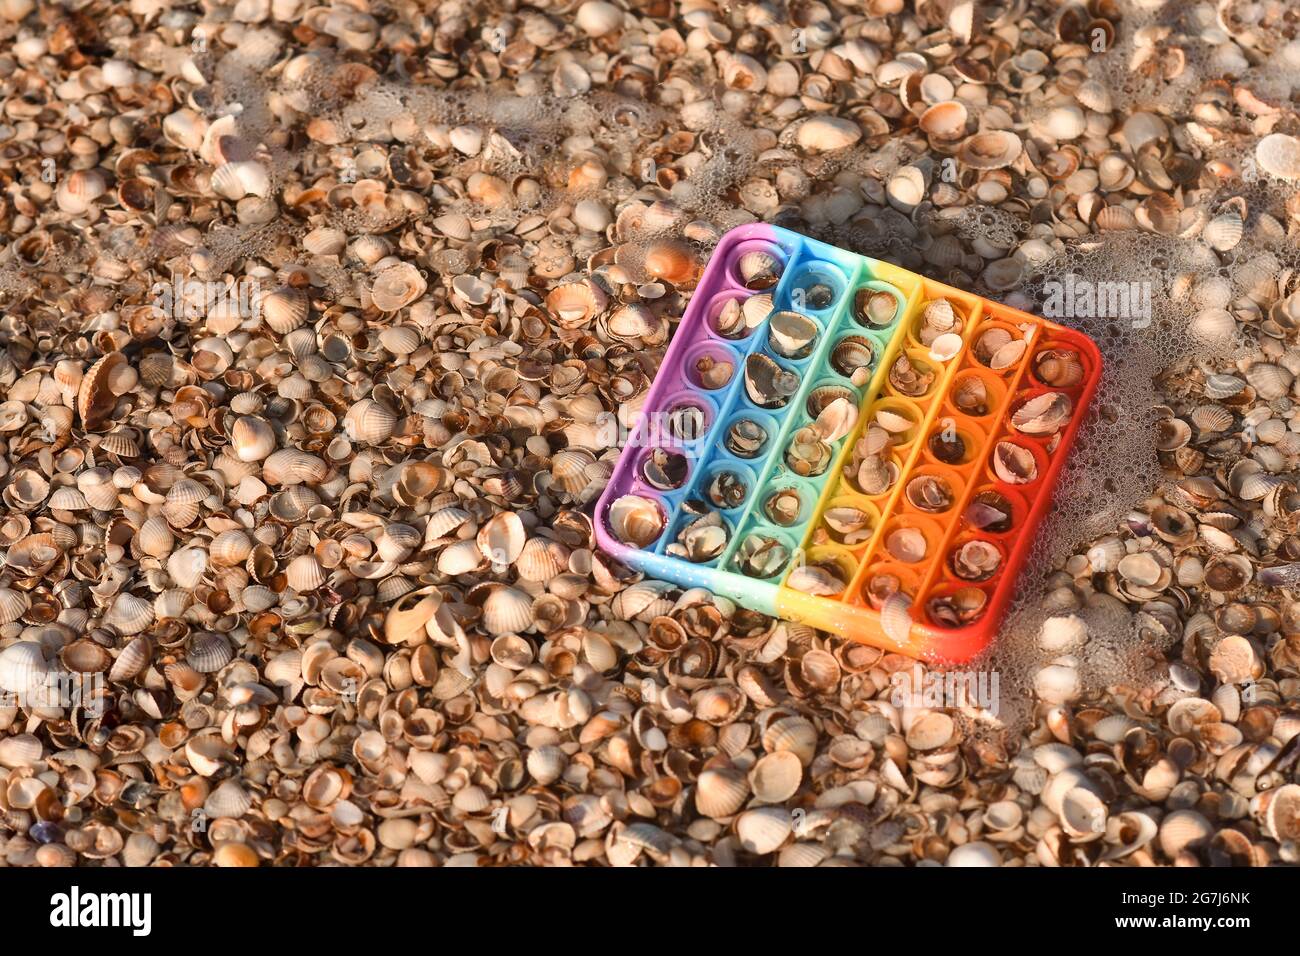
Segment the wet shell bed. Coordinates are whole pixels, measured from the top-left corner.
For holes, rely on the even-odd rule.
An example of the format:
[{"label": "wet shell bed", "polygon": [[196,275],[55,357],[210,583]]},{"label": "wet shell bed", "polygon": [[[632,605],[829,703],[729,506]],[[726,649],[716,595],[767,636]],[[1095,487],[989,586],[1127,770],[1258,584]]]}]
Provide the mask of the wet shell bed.
[{"label": "wet shell bed", "polygon": [[[1300,460],[1299,43],[1286,2],[714,3],[703,0],[311,5],[300,1],[0,3],[0,859],[10,865],[1214,866],[1291,864],[1300,859]],[[955,674],[639,575],[597,548],[592,516],[714,246],[733,227],[767,222],[1073,328],[1098,342],[1106,371],[992,652]],[[740,256],[731,283],[744,293],[707,314],[720,345],[689,355],[663,445],[635,473],[657,495],[616,503],[621,539],[706,563],[726,553],[755,578],[777,573],[781,533],[734,541],[722,513],[745,500],[744,468],[697,477],[675,448],[710,433],[712,408],[691,390],[746,389],[756,415],[717,431],[738,463],[763,453],[765,410],[790,402],[814,344],[807,320],[839,293],[820,280],[762,334],[774,358],[733,361],[781,279],[779,256]],[[1014,485],[1033,481],[1036,447],[1060,429],[1079,372],[1068,348],[1026,350],[1012,326],[969,342],[976,368],[952,403],[976,420],[1006,399],[1022,438],[993,448],[994,488],[957,489],[942,468],[909,476],[898,497],[923,517],[880,533],[893,564],[928,553],[927,518],[962,494],[973,535],[942,553],[942,573],[962,583],[932,613],[960,623],[1003,560],[996,540],[1024,518]],[[919,400],[964,331],[951,308],[924,308],[913,347],[876,365],[892,305],[867,291],[851,303],[858,325],[827,357],[840,389],[811,394],[782,459],[800,480],[831,472],[865,498],[902,474],[877,431],[833,454],[850,394],[878,369],[901,399]],[[851,569],[832,558],[876,531],[854,498],[823,512],[828,553],[797,568],[800,590],[833,594]],[[754,504],[773,529],[803,525],[798,481]],[[1012,367],[1043,387],[1021,402],[1001,393],[997,371]],[[861,597],[885,603],[907,583],[904,573],[872,575]],[[966,438],[928,435],[923,455],[960,462]],[[689,486],[704,495],[671,519],[653,501]],[[884,412],[879,429],[903,435],[906,416]]]}]

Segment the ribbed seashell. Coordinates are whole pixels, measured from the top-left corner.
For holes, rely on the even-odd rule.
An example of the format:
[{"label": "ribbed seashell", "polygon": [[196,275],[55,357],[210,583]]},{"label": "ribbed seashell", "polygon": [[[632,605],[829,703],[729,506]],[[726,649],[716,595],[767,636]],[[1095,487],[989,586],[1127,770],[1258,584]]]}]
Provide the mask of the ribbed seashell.
[{"label": "ribbed seashell", "polygon": [[758,855],[767,855],[779,849],[792,834],[793,822],[790,814],[782,808],[763,807],[746,811],[737,818],[735,825],[736,835],[742,847],[748,852]]},{"label": "ribbed seashell", "polygon": [[1233,249],[1240,241],[1244,232],[1244,224],[1240,216],[1234,213],[1226,213],[1214,217],[1205,225],[1202,231],[1202,237],[1206,244],[1217,251],[1225,251]]},{"label": "ribbed seashell", "polygon": [[77,476],[77,485],[93,509],[104,511],[115,510],[119,502],[119,492],[113,481],[112,474],[107,468],[97,467],[83,472]]},{"label": "ribbed seashell", "polygon": [[154,622],[154,612],[152,604],[149,600],[124,591],[117,596],[107,619],[122,635],[135,635],[145,630]]},{"label": "ribbed seashell", "polygon": [[718,819],[730,817],[737,813],[744,805],[749,795],[749,785],[744,775],[736,770],[725,768],[704,770],[696,781],[695,804],[697,811],[707,817]]},{"label": "ribbed seashell", "polygon": [[51,489],[48,480],[39,472],[31,468],[23,468],[13,474],[5,491],[7,501],[23,506],[23,510],[27,510],[31,507],[45,501]]},{"label": "ribbed seashell", "polygon": [[308,232],[302,239],[303,248],[314,255],[341,255],[346,247],[346,233],[342,230],[335,227],[321,226]]},{"label": "ribbed seashell", "polygon": [[452,506],[439,509],[429,516],[424,533],[426,541],[433,541],[446,536],[469,520],[470,516],[468,512],[461,508]]},{"label": "ribbed seashell", "polygon": [[310,310],[310,299],[304,290],[290,286],[284,286],[262,296],[258,304],[265,324],[274,331],[282,335],[297,329],[307,321]]},{"label": "ribbed seashell", "polygon": [[23,592],[8,588],[0,588],[0,626],[16,621],[29,610],[31,603],[30,598]]},{"label": "ribbed seashell", "polygon": [[141,553],[154,557],[161,558],[171,553],[175,543],[175,539],[170,526],[165,518],[156,515],[149,518],[142,524],[136,534],[136,544]]},{"label": "ribbed seashell", "polygon": [[527,540],[514,563],[521,580],[541,582],[547,582],[567,570],[567,550],[562,544],[538,537]]},{"label": "ribbed seashell", "polygon": [[386,328],[380,332],[379,337],[381,345],[392,354],[401,356],[411,354],[419,348],[422,342],[421,332],[413,326],[405,325],[398,325]]},{"label": "ribbed seashell", "polygon": [[276,435],[271,425],[263,419],[251,416],[242,416],[236,420],[231,430],[231,445],[238,459],[245,462],[254,462],[263,460],[273,453],[277,446]]},{"label": "ribbed seashell", "polygon": [[62,211],[76,215],[85,212],[91,204],[106,193],[108,189],[108,181],[99,169],[84,169],[74,171],[67,176],[56,191],[56,202]]},{"label": "ribbed seashell", "polygon": [[195,547],[187,547],[172,553],[166,563],[168,573],[177,586],[191,591],[200,584],[208,568],[208,556],[205,550]]},{"label": "ribbed seashell", "polygon": [[221,782],[208,796],[203,807],[205,813],[214,818],[240,818],[252,807],[253,800],[247,790],[234,778]]},{"label": "ribbed seashell", "polygon": [[378,262],[388,255],[393,250],[391,245],[383,236],[369,235],[363,235],[353,240],[350,249],[351,254],[367,266],[371,266]]},{"label": "ribbed seashell", "polygon": [[111,655],[105,647],[90,640],[83,638],[64,646],[59,653],[59,658],[65,669],[72,673],[101,673],[109,668],[113,660]]},{"label": "ribbed seashell", "polygon": [[271,485],[318,484],[325,480],[330,470],[322,459],[315,455],[293,448],[279,449],[267,457],[263,465],[263,479]]},{"label": "ribbed seashell", "polygon": [[250,585],[241,592],[240,599],[245,609],[252,613],[258,613],[276,605],[279,599],[277,594],[271,589],[262,585]]},{"label": "ribbed seashell", "polygon": [[798,755],[790,751],[781,750],[766,754],[757,761],[750,773],[750,783],[755,799],[763,803],[784,803],[796,793],[802,780],[802,766]]},{"label": "ribbed seashell", "polygon": [[297,556],[290,562],[285,570],[286,578],[290,587],[299,592],[307,592],[315,590],[323,585],[326,580],[325,572],[316,556],[311,554]]},{"label": "ribbed seashell", "polygon": [[241,564],[247,559],[252,549],[252,541],[244,531],[236,529],[232,529],[218,534],[211,542],[209,546],[209,553],[214,564],[227,566]]},{"label": "ribbed seashell", "polygon": [[517,559],[522,550],[526,540],[526,533],[521,519],[514,512],[504,511],[495,515],[481,527],[477,537],[477,543],[485,558],[494,564],[509,565]]},{"label": "ribbed seashell", "polygon": [[385,405],[371,399],[363,399],[352,406],[345,417],[344,424],[348,437],[355,442],[368,445],[379,445],[384,443],[392,434],[397,422],[397,415]]},{"label": "ribbed seashell", "polygon": [[296,522],[305,519],[308,509],[321,502],[320,496],[310,487],[303,485],[293,485],[274,495],[270,500],[269,509],[274,517],[287,522]]},{"label": "ribbed seashell", "polygon": [[529,629],[534,623],[532,613],[532,598],[518,589],[504,585],[492,589],[483,605],[483,625],[488,634],[495,636],[500,634],[521,632]]},{"label": "ribbed seashell", "polygon": [[608,296],[597,286],[590,282],[585,281],[560,284],[547,295],[545,300],[546,308],[563,328],[577,328],[586,324],[605,308],[608,303]]},{"label": "ribbed seashell", "polygon": [[1206,841],[1213,835],[1215,827],[1201,814],[1193,810],[1179,809],[1165,816],[1159,825],[1158,836],[1160,847],[1168,857],[1172,859],[1188,846]]},{"label": "ribbed seashell", "polygon": [[485,561],[476,541],[471,539],[457,542],[446,547],[439,553],[436,564],[437,568],[441,573],[453,576],[469,573],[478,569],[484,565]]},{"label": "ribbed seashell", "polygon": [[271,190],[271,179],[266,167],[259,162],[252,160],[223,163],[214,170],[210,180],[213,191],[218,195],[232,201],[237,201],[247,196],[267,197]]},{"label": "ribbed seashell", "polygon": [[1233,423],[1233,414],[1222,406],[1208,404],[1196,407],[1189,416],[1192,424],[1200,431],[1206,433],[1214,433],[1226,431]]},{"label": "ribbed seashell", "polygon": [[1232,313],[1222,308],[1213,308],[1200,311],[1189,322],[1189,333],[1207,342],[1218,343],[1230,340],[1237,333],[1237,321]]},{"label": "ribbed seashell", "polygon": [[1255,390],[1259,398],[1268,401],[1278,400],[1288,393],[1294,380],[1294,375],[1286,368],[1280,365],[1261,362],[1253,365],[1246,371],[1246,379]]},{"label": "ribbed seashell", "polygon": [[380,557],[387,562],[399,563],[411,555],[423,540],[420,532],[410,525],[395,523],[387,526],[376,543],[376,549]]},{"label": "ribbed seashell", "polygon": [[109,670],[109,680],[116,682],[128,680],[143,671],[152,656],[152,644],[148,637],[140,636],[131,640],[120,652]]},{"label": "ribbed seashell", "polygon": [[195,671],[201,674],[215,673],[225,666],[233,656],[233,650],[227,638],[223,635],[210,632],[201,632],[190,637],[185,660]]},{"label": "ribbed seashell", "polygon": [[762,742],[765,750],[769,752],[788,750],[799,756],[802,766],[810,765],[815,754],[817,739],[816,727],[807,718],[794,716],[781,718],[769,724],[763,734]]},{"label": "ribbed seashell", "polygon": [[530,750],[526,759],[526,765],[529,773],[538,784],[545,786],[552,784],[562,776],[568,761],[567,755],[560,747],[553,745],[544,745]]},{"label": "ribbed seashell", "polygon": [[53,510],[70,511],[84,510],[88,507],[88,503],[83,493],[73,486],[62,486],[54,491],[50,496],[47,502],[48,507]]},{"label": "ribbed seashell", "polygon": [[43,753],[43,746],[39,738],[29,733],[24,733],[0,739],[0,765],[7,768],[14,769],[30,766],[40,760]]},{"label": "ribbed seashell", "polygon": [[570,448],[559,451],[551,458],[551,472],[552,476],[561,489],[571,494],[579,494],[593,481],[589,469],[597,463],[594,454],[585,449]]},{"label": "ribbed seashell", "polygon": [[115,431],[104,435],[100,442],[99,447],[101,451],[119,458],[135,458],[140,456],[140,448],[133,436],[127,432],[121,431]]},{"label": "ribbed seashell", "polygon": [[40,645],[30,641],[20,641],[4,649],[0,654],[0,688],[20,695],[41,688],[48,682],[52,669],[51,665],[46,659]]},{"label": "ribbed seashell", "polygon": [[983,170],[1000,168],[1011,165],[1019,156],[1023,148],[1023,143],[1018,135],[1008,130],[987,130],[972,135],[962,142],[957,154],[959,161],[970,167]]}]

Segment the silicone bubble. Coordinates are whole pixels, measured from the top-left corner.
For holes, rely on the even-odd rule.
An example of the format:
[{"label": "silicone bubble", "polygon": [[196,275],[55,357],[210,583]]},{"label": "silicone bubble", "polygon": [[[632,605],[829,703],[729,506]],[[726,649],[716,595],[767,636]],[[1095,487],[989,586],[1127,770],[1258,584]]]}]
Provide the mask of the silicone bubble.
[{"label": "silicone bubble", "polygon": [[993,639],[1102,370],[1098,348],[1080,333],[900,268],[766,224],[749,224],[724,234],[703,273],[596,508],[595,533],[602,551],[648,576],[712,591],[744,607],[899,653],[938,662],[962,662],[982,652]]}]

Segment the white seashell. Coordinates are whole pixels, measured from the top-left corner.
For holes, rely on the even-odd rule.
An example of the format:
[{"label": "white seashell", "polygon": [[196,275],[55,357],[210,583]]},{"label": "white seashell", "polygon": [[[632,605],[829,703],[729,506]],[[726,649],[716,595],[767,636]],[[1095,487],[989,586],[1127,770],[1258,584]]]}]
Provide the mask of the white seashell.
[{"label": "white seashell", "polygon": [[214,818],[240,818],[252,807],[252,797],[236,779],[232,778],[224,781],[209,794],[203,805],[204,812]]},{"label": "white seashell", "polygon": [[999,867],[1002,861],[1000,852],[993,844],[983,841],[973,841],[953,848],[944,862],[945,867]]},{"label": "white seashell", "polygon": [[7,647],[0,654],[0,689],[19,694],[29,694],[45,686],[48,682],[53,669],[51,664],[47,661],[40,645],[30,641],[21,641]]},{"label": "white seashell", "polygon": [[1256,147],[1255,158],[1260,168],[1270,175],[1289,181],[1300,181],[1300,139],[1286,134],[1273,133],[1260,139]]},{"label": "white seashell", "polygon": [[796,141],[800,147],[809,152],[823,152],[841,149],[854,145],[861,139],[862,132],[856,123],[846,119],[824,114],[818,114],[804,121],[797,130],[795,135]]},{"label": "white seashell", "polygon": [[16,769],[30,766],[40,760],[43,753],[43,746],[38,737],[28,733],[24,733],[0,739],[0,766],[12,769]]},{"label": "white seashell", "polygon": [[710,769],[702,772],[696,781],[695,804],[697,810],[704,816],[716,819],[730,817],[736,813],[744,806],[749,794],[749,786],[743,774],[733,769]]},{"label": "white seashell", "polygon": [[761,803],[783,803],[791,798],[797,791],[802,780],[802,767],[799,757],[791,751],[777,751],[765,755],[757,761],[750,774],[750,782],[755,798]]},{"label": "white seashell", "polygon": [[30,598],[23,592],[8,588],[0,588],[0,625],[8,624],[18,620],[21,616],[27,612],[31,605]]},{"label": "white seashell", "polygon": [[526,764],[529,773],[538,784],[545,786],[552,784],[561,777],[568,762],[567,754],[559,747],[554,745],[544,745],[530,750],[527,757]]},{"label": "white seashell", "polygon": [[264,198],[268,196],[271,190],[271,179],[266,167],[259,162],[251,160],[224,163],[214,170],[211,177],[211,187],[216,194],[232,201],[236,201],[250,195]]},{"label": "white seashell", "polygon": [[290,587],[299,592],[307,592],[315,590],[324,585],[326,578],[324,571],[315,555],[311,554],[305,554],[294,558],[288,565],[285,571],[287,581]]},{"label": "white seashell", "polygon": [[498,513],[482,526],[477,536],[477,544],[485,559],[494,564],[501,565],[511,565],[520,556],[526,541],[526,532],[522,521],[515,512],[504,511]]},{"label": "white seashell", "polygon": [[206,551],[194,546],[176,551],[168,558],[166,566],[168,573],[177,586],[191,591],[200,584],[208,568],[208,556]]},{"label": "white seashell", "polygon": [[515,588],[503,585],[492,590],[483,605],[483,625],[488,634],[493,635],[526,631],[533,626],[532,600],[527,594]]},{"label": "white seashell", "polygon": [[397,415],[385,405],[371,399],[363,399],[352,406],[345,417],[344,422],[346,433],[352,441],[365,445],[381,445],[391,436],[397,423]]},{"label": "white seashell", "polygon": [[293,331],[306,323],[310,310],[310,299],[304,290],[288,286],[284,286],[263,295],[256,302],[263,320],[269,328],[282,335]]},{"label": "white seashell", "polygon": [[772,807],[764,807],[746,811],[736,819],[736,833],[741,845],[746,851],[760,856],[776,852],[786,841],[793,831],[793,822],[790,814],[785,810]]},{"label": "white seashell", "polygon": [[1244,232],[1244,225],[1240,216],[1233,213],[1226,213],[1215,217],[1206,224],[1202,232],[1202,237],[1206,244],[1217,251],[1227,251],[1239,244]]},{"label": "white seashell", "polygon": [[107,617],[108,622],[124,635],[135,635],[145,630],[154,622],[154,611],[152,603],[146,599],[124,591],[118,595]]},{"label": "white seashell", "polygon": [[140,636],[133,639],[121,650],[109,671],[109,681],[119,682],[128,680],[145,669],[152,655],[152,644],[147,637]]},{"label": "white seashell", "polygon": [[251,416],[242,416],[236,420],[231,432],[231,445],[238,459],[245,462],[260,461],[268,457],[277,447],[275,432],[271,425],[263,419]]},{"label": "white seashell", "polygon": [[329,468],[321,458],[295,448],[285,448],[272,453],[263,463],[263,479],[270,485],[321,484],[329,473]]}]

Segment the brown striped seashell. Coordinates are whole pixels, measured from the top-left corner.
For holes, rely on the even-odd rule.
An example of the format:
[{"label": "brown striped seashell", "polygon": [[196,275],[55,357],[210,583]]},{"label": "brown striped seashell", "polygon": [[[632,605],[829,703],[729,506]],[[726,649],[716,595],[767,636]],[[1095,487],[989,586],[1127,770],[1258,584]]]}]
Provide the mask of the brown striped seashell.
[{"label": "brown striped seashell", "polygon": [[213,564],[221,566],[229,566],[241,564],[247,559],[252,549],[252,542],[248,535],[242,530],[232,529],[219,534],[210,542],[209,551]]},{"label": "brown striped seashell", "polygon": [[64,646],[59,653],[59,658],[64,668],[73,673],[101,673],[109,668],[114,660],[106,647],[84,638]]},{"label": "brown striped seashell", "polygon": [[347,435],[352,441],[365,445],[381,445],[390,438],[397,423],[397,415],[389,408],[372,399],[363,399],[352,406],[345,417],[344,422]]},{"label": "brown striped seashell", "polygon": [[416,351],[422,343],[422,337],[420,331],[413,326],[405,325],[397,325],[382,330],[379,335],[380,342],[386,350],[395,355],[401,356],[408,355]]},{"label": "brown striped seashell", "polygon": [[284,286],[263,295],[258,303],[263,320],[270,329],[282,335],[293,331],[306,323],[309,317],[310,305],[309,297],[304,290],[290,286]]},{"label": "brown striped seashell", "polygon": [[119,653],[109,671],[109,680],[116,682],[126,681],[140,673],[147,665],[152,655],[152,644],[149,638],[144,636],[139,636],[130,641]]},{"label": "brown striped seashell", "polygon": [[703,771],[696,782],[695,805],[698,812],[704,816],[715,819],[729,818],[741,810],[749,796],[749,785],[744,775],[738,771],[730,768],[717,768]]},{"label": "brown striped seashell", "polygon": [[140,552],[153,557],[162,558],[171,553],[175,543],[175,538],[166,519],[158,514],[147,519],[140,527],[135,536],[136,545]]},{"label": "brown striped seashell", "polygon": [[263,419],[251,416],[242,416],[236,420],[231,430],[231,445],[238,459],[245,462],[254,462],[263,460],[275,451],[277,444],[275,432],[271,425]]},{"label": "brown striped seashell", "polygon": [[89,505],[83,493],[74,486],[61,486],[50,495],[47,504],[50,509],[60,511],[78,511],[87,509]]},{"label": "brown striped seashell", "polygon": [[565,572],[568,565],[568,549],[558,542],[534,536],[525,543],[514,563],[520,579],[525,581],[546,582]]},{"label": "brown striped seashell", "polygon": [[116,373],[125,368],[129,368],[126,357],[121,352],[109,352],[92,365],[82,378],[77,399],[77,411],[86,430],[93,430],[103,423],[113,409],[118,395],[130,389],[125,388],[120,392],[114,391],[113,384]]},{"label": "brown striped seashell", "polygon": [[122,634],[128,636],[138,634],[146,630],[154,622],[154,611],[150,601],[127,592],[117,595],[111,610],[106,619]]},{"label": "brown striped seashell", "polygon": [[326,578],[324,571],[315,555],[307,554],[294,558],[285,569],[286,578],[290,587],[299,592],[309,592],[315,590],[324,585]]},{"label": "brown striped seashell", "polygon": [[271,485],[318,484],[325,480],[330,470],[323,460],[314,455],[295,448],[287,448],[276,451],[266,458],[262,470],[263,479]]},{"label": "brown striped seashell", "polygon": [[185,659],[189,666],[200,674],[212,674],[222,669],[233,658],[233,650],[227,638],[223,635],[210,632],[199,632],[189,638]]},{"label": "brown striped seashell", "polygon": [[0,591],[0,625],[8,624],[18,620],[31,608],[31,599],[24,593],[4,586]]},{"label": "brown striped seashell", "polygon": [[488,634],[493,635],[522,632],[531,628],[534,623],[532,613],[532,599],[525,593],[513,587],[502,585],[493,588],[483,605],[483,625]]}]

